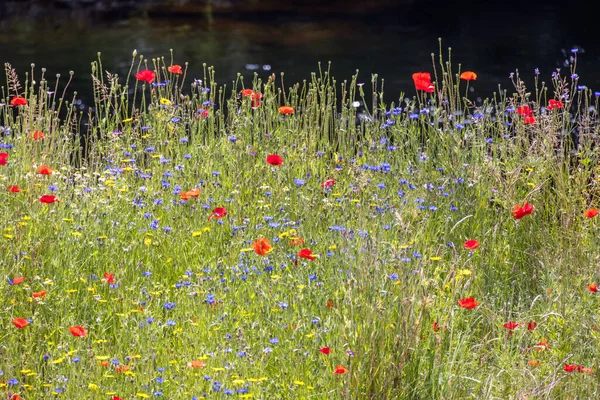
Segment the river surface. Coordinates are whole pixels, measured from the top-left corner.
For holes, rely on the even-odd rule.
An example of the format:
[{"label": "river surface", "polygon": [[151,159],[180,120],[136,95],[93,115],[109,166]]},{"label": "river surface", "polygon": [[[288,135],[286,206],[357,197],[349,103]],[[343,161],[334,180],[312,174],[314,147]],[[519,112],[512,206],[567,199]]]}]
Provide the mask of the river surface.
[{"label": "river surface", "polygon": [[287,85],[310,78],[310,73],[317,70],[317,63],[331,61],[333,75],[339,80],[350,79],[356,68],[360,70],[360,81],[369,82],[372,72],[385,79],[385,100],[396,102],[400,93],[415,94],[410,74],[417,71],[432,71],[431,53],[438,53],[438,38],[442,37],[444,48],[451,47],[453,62],[462,64],[462,69],[475,71],[480,77],[473,85],[475,97],[488,97],[499,87],[513,89],[508,74],[518,69],[526,83],[533,85],[534,69],[539,68],[541,80],[549,81],[552,72],[557,68],[570,75],[564,64],[572,48],[578,48],[580,84],[600,91],[600,44],[595,33],[593,14],[579,11],[577,19],[566,16],[564,7],[537,5],[525,13],[508,6],[501,8],[490,7],[464,10],[457,7],[420,9],[414,6],[365,15],[319,15],[301,14],[218,15],[209,20],[204,16],[178,17],[154,15],[150,17],[111,21],[77,20],[24,20],[5,23],[0,33],[0,63],[10,62],[23,75],[32,62],[38,68],[45,67],[50,77],[59,72],[65,77],[71,69],[75,72],[72,88],[79,92],[83,108],[92,103],[90,64],[101,51],[105,70],[125,76],[128,71],[133,49],[149,58],[169,55],[169,48],[174,50],[176,64],[190,64],[189,77],[202,78],[202,63],[215,67],[217,82],[229,85],[239,72],[249,79],[257,72],[264,79],[270,74],[284,71]]}]

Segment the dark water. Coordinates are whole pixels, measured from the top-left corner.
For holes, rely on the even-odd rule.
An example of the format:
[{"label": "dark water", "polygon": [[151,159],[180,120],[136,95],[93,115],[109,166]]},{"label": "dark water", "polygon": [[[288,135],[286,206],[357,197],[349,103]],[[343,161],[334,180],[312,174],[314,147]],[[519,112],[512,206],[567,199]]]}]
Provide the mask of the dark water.
[{"label": "dark water", "polygon": [[10,62],[23,75],[31,63],[47,68],[48,77],[60,72],[65,77],[70,69],[76,73],[72,88],[80,93],[84,107],[91,99],[90,63],[96,59],[96,53],[101,52],[105,70],[125,76],[128,70],[134,48],[147,58],[169,55],[169,48],[174,50],[176,64],[190,63],[190,77],[202,78],[202,62],[215,67],[217,82],[230,85],[238,72],[250,79],[255,71],[264,78],[273,73],[285,72],[286,84],[310,78],[310,73],[317,70],[317,62],[332,62],[333,75],[339,80],[350,79],[356,68],[360,70],[361,81],[369,82],[372,72],[385,79],[385,97],[388,102],[397,100],[400,92],[415,93],[410,74],[417,71],[431,71],[431,52],[438,54],[438,38],[442,37],[444,47],[452,47],[453,61],[479,74],[473,96],[487,97],[500,86],[511,90],[509,73],[518,68],[526,83],[533,84],[534,68],[540,68],[541,79],[549,81],[552,71],[559,67],[568,75],[568,67],[563,66],[571,48],[578,47],[580,84],[600,91],[600,44],[592,13],[579,9],[576,18],[567,15],[565,7],[545,5],[486,7],[481,5],[476,8],[426,6],[398,7],[365,16],[334,16],[275,14],[217,16],[211,22],[202,16],[190,18],[170,18],[155,16],[150,18],[100,22],[91,20],[61,22],[57,20],[4,22],[5,29],[0,30],[0,62]]}]

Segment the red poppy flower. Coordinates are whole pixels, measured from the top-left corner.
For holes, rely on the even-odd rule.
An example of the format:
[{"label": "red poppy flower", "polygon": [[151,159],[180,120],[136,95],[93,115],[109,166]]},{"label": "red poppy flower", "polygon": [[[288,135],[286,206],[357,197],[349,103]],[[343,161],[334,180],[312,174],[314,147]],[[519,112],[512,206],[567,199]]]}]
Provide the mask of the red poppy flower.
[{"label": "red poppy flower", "polygon": [[319,350],[322,354],[329,355],[331,353],[331,349],[328,347],[324,347]]},{"label": "red poppy flower", "polygon": [[347,369],[343,366],[342,365],[338,365],[334,371],[334,374],[344,374],[348,373],[348,369]]},{"label": "red poppy flower", "polygon": [[15,96],[10,102],[11,106],[23,106],[27,105],[27,100],[23,97],[19,96]]},{"label": "red poppy flower", "polygon": [[191,198],[196,198],[199,196],[200,192],[201,191],[197,188],[190,190],[180,194],[180,198],[183,200],[188,200]]},{"label": "red poppy flower", "polygon": [[256,253],[257,254],[261,256],[265,256],[270,253],[273,249],[272,245],[271,244],[268,239],[264,238],[258,238],[252,243],[252,247]]},{"label": "red poppy flower", "polygon": [[528,321],[527,328],[530,332],[531,331],[535,330],[537,326],[537,323],[534,321],[530,321],[529,323]]},{"label": "red poppy flower", "polygon": [[16,328],[21,329],[26,327],[29,323],[26,319],[22,318],[14,318],[12,321],[12,322]]},{"label": "red poppy flower", "polygon": [[37,173],[43,175],[51,175],[53,172],[52,168],[48,166],[44,165],[42,165],[37,169]]},{"label": "red poppy flower", "polygon": [[38,130],[36,130],[31,134],[32,139],[36,140],[40,140],[45,138],[45,136],[43,132]]},{"label": "red poppy flower", "polygon": [[272,154],[268,156],[267,155],[266,162],[274,166],[278,166],[282,164],[283,162],[282,158],[278,155],[276,154]]},{"label": "red poppy flower", "polygon": [[334,300],[328,299],[326,303],[326,307],[327,309],[336,308],[335,303],[332,301]]},{"label": "red poppy flower", "polygon": [[140,81],[144,81],[150,84],[154,81],[155,77],[155,73],[153,71],[149,70],[143,70],[135,74],[136,79]]},{"label": "red poppy flower", "polygon": [[106,282],[110,284],[110,283],[114,283],[116,281],[114,277],[114,273],[112,273],[104,272],[104,277]]},{"label": "red poppy flower", "polygon": [[87,334],[87,330],[81,326],[71,326],[73,327],[69,327],[69,330],[72,335],[78,337],[85,337]]},{"label": "red poppy flower", "polygon": [[114,396],[110,399],[113,400],[124,400],[124,399],[117,396]]},{"label": "red poppy flower", "polygon": [[18,394],[9,394],[8,396],[9,400],[22,400],[21,396]]},{"label": "red poppy flower", "polygon": [[533,115],[533,112],[531,108],[527,105],[523,105],[523,106],[518,107],[516,111],[519,115],[527,117]]},{"label": "red poppy flower", "polygon": [[10,193],[19,193],[21,190],[19,186],[13,185],[9,185],[8,188],[7,188]]},{"label": "red poppy flower", "polygon": [[312,251],[310,249],[306,248],[302,249],[301,249],[297,255],[298,257],[308,259],[312,261],[314,261],[315,257],[316,256],[312,255]]},{"label": "red poppy flower", "polygon": [[472,309],[478,306],[480,304],[472,297],[468,298],[466,298],[459,300],[458,301],[459,306],[463,308],[470,309]]},{"label": "red poppy flower", "polygon": [[18,285],[27,279],[24,277],[15,277],[11,280],[11,284],[14,285]]},{"label": "red poppy flower", "polygon": [[468,240],[464,242],[464,247],[469,250],[474,250],[476,249],[480,246],[480,242],[479,242],[476,240]]},{"label": "red poppy flower", "polygon": [[9,156],[8,153],[0,153],[0,165],[6,165],[8,161]]},{"label": "red poppy flower", "polygon": [[536,122],[536,118],[532,116],[526,116],[524,120],[524,124],[529,125],[535,124]]},{"label": "red poppy flower", "polygon": [[534,210],[534,206],[530,204],[526,201],[523,206],[517,205],[514,206],[512,211],[514,220],[515,219],[520,219],[525,216],[531,214]]},{"label": "red poppy flower", "polygon": [[333,179],[329,179],[327,180],[321,184],[321,187],[325,187],[328,188],[332,187],[335,183],[335,180]]},{"label": "red poppy flower", "polygon": [[426,72],[417,72],[412,75],[413,80],[416,88],[418,90],[424,91],[428,93],[433,93],[435,89],[431,81],[431,75]]},{"label": "red poppy flower", "polygon": [[208,218],[209,221],[213,218],[219,219],[222,218],[227,215],[227,212],[225,208],[221,207],[218,207],[214,209],[213,208],[212,213]]},{"label": "red poppy flower", "polygon": [[256,108],[260,107],[261,103],[261,98],[262,100],[263,96],[261,93],[255,92],[251,95],[252,104],[252,108],[256,109]]},{"label": "red poppy flower", "polygon": [[33,292],[32,295],[33,298],[37,299],[45,297],[45,295],[48,293],[45,291],[41,291],[39,292]]},{"label": "red poppy flower", "polygon": [[471,71],[466,71],[462,73],[461,72],[460,79],[468,81],[475,80],[477,79],[477,74]]},{"label": "red poppy flower", "polygon": [[576,365],[578,364],[565,364],[563,370],[569,373],[570,373],[576,370],[578,366]]},{"label": "red poppy flower", "polygon": [[46,204],[51,204],[59,200],[54,196],[52,195],[44,195],[40,197],[40,202]]},{"label": "red poppy flower", "polygon": [[251,89],[245,89],[241,90],[241,95],[244,97],[250,96],[254,94],[254,91]]},{"label": "red poppy flower", "polygon": [[578,366],[577,368],[578,372],[583,373],[593,373],[593,370],[590,368],[585,367],[581,366]]},{"label": "red poppy flower", "polygon": [[589,218],[593,218],[597,216],[599,212],[598,209],[594,208],[590,208],[584,212],[585,217]]},{"label": "red poppy flower", "polygon": [[205,118],[209,116],[210,112],[209,109],[199,109],[198,112],[199,112],[201,117]]},{"label": "red poppy flower", "polygon": [[284,115],[288,114],[290,115],[294,114],[294,108],[290,106],[282,106],[278,108],[279,113],[280,113]]},{"label": "red poppy flower", "polygon": [[597,284],[595,283],[593,283],[588,286],[588,290],[590,290],[592,292],[596,293],[598,291]]},{"label": "red poppy flower", "polygon": [[560,109],[564,107],[564,105],[561,101],[557,101],[557,100],[552,99],[550,100],[549,100],[547,108],[549,110],[556,109]]},{"label": "red poppy flower", "polygon": [[529,359],[528,363],[531,367],[535,367],[540,365],[542,363],[538,360],[532,360],[534,359],[530,360]]},{"label": "red poppy flower", "polygon": [[187,363],[188,368],[202,368],[206,366],[206,364],[201,360],[194,360],[192,361]]},{"label": "red poppy flower", "polygon": [[183,72],[182,67],[179,65],[172,65],[168,67],[168,71],[174,74],[182,74]]},{"label": "red poppy flower", "polygon": [[503,324],[503,327],[509,330],[513,330],[519,326],[519,324],[511,321],[508,322]]},{"label": "red poppy flower", "polygon": [[441,329],[438,323],[437,322],[433,322],[432,326],[432,330],[435,332],[437,332]]}]

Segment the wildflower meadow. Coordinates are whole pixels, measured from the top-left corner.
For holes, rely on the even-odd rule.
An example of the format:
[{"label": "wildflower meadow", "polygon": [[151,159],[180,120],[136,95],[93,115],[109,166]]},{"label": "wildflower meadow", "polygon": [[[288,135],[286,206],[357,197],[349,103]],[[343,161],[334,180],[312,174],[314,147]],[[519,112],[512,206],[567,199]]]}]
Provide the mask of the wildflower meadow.
[{"label": "wildflower meadow", "polygon": [[0,399],[145,399],[591,399],[600,397],[600,341],[597,285],[600,281],[600,170],[598,105],[600,94],[585,86],[577,73],[577,49],[572,50],[568,68],[506,74],[509,87],[478,103],[468,89],[486,74],[455,63],[441,47],[413,76],[406,93],[384,94],[385,80],[375,75],[334,78],[334,66],[320,64],[301,82],[288,82],[283,73],[265,78],[221,77],[205,64],[202,76],[190,76],[188,64],[174,54],[148,59],[134,51],[126,77],[104,70],[100,55],[91,65],[94,105],[81,111],[70,84],[73,74],[51,75],[38,65],[21,72],[6,64],[0,104]]}]

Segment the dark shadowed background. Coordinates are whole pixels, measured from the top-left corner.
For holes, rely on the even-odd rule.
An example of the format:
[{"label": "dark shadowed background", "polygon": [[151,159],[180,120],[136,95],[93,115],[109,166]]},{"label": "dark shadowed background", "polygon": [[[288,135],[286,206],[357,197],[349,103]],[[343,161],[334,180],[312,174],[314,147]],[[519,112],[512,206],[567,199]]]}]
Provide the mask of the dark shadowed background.
[{"label": "dark shadowed background", "polygon": [[580,84],[600,91],[600,42],[594,14],[572,2],[556,5],[546,2],[469,4],[462,2],[446,2],[442,4],[412,0],[315,1],[241,0],[0,0],[0,61],[12,63],[23,74],[31,63],[47,68],[49,74],[75,72],[73,88],[81,94],[83,108],[91,99],[90,63],[101,52],[105,69],[126,76],[134,49],[148,58],[169,55],[169,48],[174,50],[176,64],[191,63],[189,76],[201,78],[202,63],[215,67],[218,83],[230,83],[239,71],[250,79],[256,71],[261,77],[284,71],[287,84],[309,78],[319,62],[331,61],[333,74],[339,80],[348,79],[359,68],[362,81],[368,82],[373,72],[384,78],[387,102],[396,100],[401,91],[411,95],[415,92],[410,75],[417,71],[431,71],[431,52],[438,53],[438,38],[442,37],[444,47],[452,47],[453,61],[478,74],[474,96],[487,97],[499,87],[511,88],[509,73],[518,69],[525,81],[532,83],[535,68],[539,68],[541,80],[548,80],[556,68],[563,68],[572,48],[578,48]]}]

